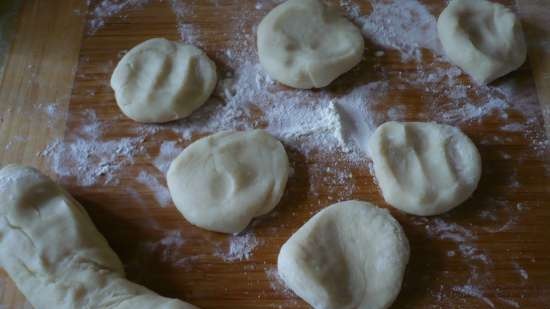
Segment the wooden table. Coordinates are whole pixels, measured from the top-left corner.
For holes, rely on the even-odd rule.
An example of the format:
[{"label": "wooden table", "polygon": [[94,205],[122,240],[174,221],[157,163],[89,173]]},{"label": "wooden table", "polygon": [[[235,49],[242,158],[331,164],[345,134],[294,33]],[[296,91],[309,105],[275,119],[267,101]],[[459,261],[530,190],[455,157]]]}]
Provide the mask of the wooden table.
[{"label": "wooden table", "polygon": [[[465,204],[442,218],[459,226],[458,231],[438,230],[438,218],[422,219],[391,211],[403,225],[411,242],[412,254],[402,292],[392,308],[550,308],[550,192],[548,150],[534,155],[528,141],[520,134],[510,134],[507,139],[483,142],[485,136],[492,134],[499,136],[497,120],[462,127],[479,145],[483,160],[484,170],[481,184],[474,197]],[[201,230],[188,224],[173,207],[158,208],[152,192],[141,185],[135,191],[144,205],[139,204],[129,191],[119,189],[133,185],[140,170],[150,166],[150,157],[142,156],[123,170],[118,186],[64,184],[88,210],[96,224],[126,265],[129,277],[166,296],[178,297],[204,308],[308,308],[307,304],[281,287],[273,277],[279,248],[286,239],[317,210],[330,204],[337,192],[346,191],[345,185],[331,187],[309,183],[311,166],[317,164],[322,168],[326,166],[295,151],[289,151],[295,169],[284,198],[274,215],[255,224],[253,230],[260,243],[247,260],[227,262],[212,253],[213,246],[226,246],[228,236]],[[0,86],[0,163],[23,163],[37,166],[54,177],[47,156],[37,155],[56,138],[69,139],[82,120],[82,111],[93,108],[102,122],[116,123],[109,134],[116,136],[128,135],[136,125],[120,115],[107,82],[121,50],[128,49],[144,39],[159,36],[177,40],[176,16],[171,12],[168,1],[153,1],[142,8],[129,8],[113,16],[93,35],[86,34],[88,7],[80,0],[30,0],[24,2],[19,13]],[[530,46],[529,63],[514,75],[519,79],[534,86],[546,125],[539,118],[536,125],[549,134],[550,98],[550,3],[545,0],[518,0]],[[253,7],[256,1],[191,1],[196,5],[195,17],[190,21],[208,30],[200,45],[223,67],[216,55],[228,42],[224,34],[224,19],[242,14],[239,4]],[[368,200],[387,208],[366,168],[352,170],[356,189],[347,198]],[[0,303],[10,308],[25,308],[25,300],[6,275],[0,276]],[[166,236],[166,231],[180,231],[186,242],[177,246],[167,245],[158,249],[148,247]],[[165,132],[143,142],[151,153],[156,153],[162,140],[175,138]],[[54,101],[58,113],[67,112],[68,117],[51,117],[38,107]],[[467,227],[474,235],[464,244],[452,238],[460,233],[460,227]],[[401,70],[408,70],[391,52],[383,64]],[[257,22],[266,11],[253,13],[249,20]],[[318,194],[308,194],[311,185],[320,187]],[[192,256],[184,265],[173,262],[173,255],[181,261]],[[330,166],[338,168],[346,164],[336,159]],[[208,13],[221,7],[224,13],[215,16]],[[401,98],[414,102],[417,98],[404,93]],[[501,218],[502,214],[513,214],[513,221]],[[436,8],[444,6],[438,1],[432,1]],[[410,114],[407,119],[417,119],[418,115]],[[511,185],[508,180],[512,175],[516,183]],[[496,219],[488,219],[484,214],[495,215]],[[461,259],[461,255],[469,255],[468,261]],[[170,257],[164,255],[171,250]]]}]

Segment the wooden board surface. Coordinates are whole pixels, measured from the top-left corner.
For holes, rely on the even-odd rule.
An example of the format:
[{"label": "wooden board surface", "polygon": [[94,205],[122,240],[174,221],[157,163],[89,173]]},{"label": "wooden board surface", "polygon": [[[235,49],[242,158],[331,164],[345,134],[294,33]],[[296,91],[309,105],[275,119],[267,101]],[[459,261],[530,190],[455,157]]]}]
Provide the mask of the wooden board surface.
[{"label": "wooden board surface", "polygon": [[[368,200],[387,208],[366,166],[352,167],[349,183],[331,181],[331,170],[350,169],[349,164],[337,154],[329,160],[323,155],[306,155],[287,144],[289,155],[295,170],[283,199],[274,214],[256,222],[250,230],[260,242],[247,260],[228,262],[215,253],[227,253],[230,236],[204,231],[188,224],[173,207],[159,207],[152,190],[135,179],[145,169],[162,179],[162,175],[150,165],[162,142],[172,140],[183,146],[189,143],[171,130],[160,129],[157,133],[148,134],[141,144],[146,149],[135,156],[135,162],[122,168],[116,185],[99,182],[84,187],[71,177],[61,177],[64,184],[87,209],[100,230],[125,263],[129,277],[164,295],[182,298],[204,308],[309,308],[304,302],[282,289],[273,277],[278,250],[283,242],[316,211],[340,198]],[[546,226],[550,216],[550,199],[547,151],[536,151],[532,144],[533,140],[520,132],[501,131],[503,125],[522,121],[522,115],[512,113],[505,121],[495,115],[484,117],[482,121],[464,124],[460,126],[478,144],[483,160],[484,170],[480,186],[473,198],[441,219],[448,223],[445,228],[464,227],[468,232],[453,230],[448,235],[435,227],[437,218],[421,219],[391,210],[404,227],[411,243],[411,257],[402,292],[392,308],[515,308],[545,308],[550,302],[550,230]],[[107,140],[134,136],[141,126],[122,117],[116,106],[108,82],[111,72],[123,51],[148,38],[160,36],[177,40],[180,35],[176,26],[180,21],[166,1],[154,1],[142,7],[129,7],[109,18],[93,35],[85,34],[85,27],[94,16],[93,11],[87,15],[85,4],[75,1],[27,1],[22,7],[0,89],[0,145],[6,145],[0,153],[0,163],[21,162],[38,166],[55,177],[48,156],[36,155],[57,137],[69,142],[77,138],[93,110],[98,118],[94,121],[107,128],[101,138]],[[229,25],[238,16],[246,16],[241,31],[252,33],[253,27],[274,4],[268,1],[258,10],[256,1],[194,1],[195,11],[184,21],[201,29],[199,43],[224,71],[230,67],[222,52],[233,43]],[[347,85],[355,86],[373,79],[385,78],[392,84],[398,83],[398,72],[411,73],[415,68],[401,62],[398,53],[389,50],[379,60],[372,55],[373,45],[359,69],[339,79],[330,91],[338,94]],[[547,70],[550,58],[541,45],[531,44],[530,59],[533,69],[527,64],[510,77],[532,94],[537,94],[541,103],[549,102]],[[401,118],[409,120],[430,120],[422,98],[429,95],[413,87],[393,90],[393,100],[401,100],[409,107]],[[26,304],[7,277],[3,275],[0,303],[12,308],[23,308]],[[534,19],[524,22],[531,43],[542,39],[544,21]],[[532,107],[538,109],[540,115],[530,125],[540,133],[544,131],[541,109],[534,100]],[[159,243],[171,233],[182,233],[184,244]],[[523,5],[526,14],[548,10],[542,3]],[[53,101],[58,115],[67,110],[67,117],[52,117],[40,107],[50,106]],[[386,75],[370,74],[373,64],[390,69]],[[435,3],[429,7],[437,14],[444,5],[438,1],[427,1]],[[452,238],[471,232],[473,236],[461,243]],[[392,101],[385,98],[378,107],[385,110]],[[361,8],[366,15],[372,9],[365,3]]]}]

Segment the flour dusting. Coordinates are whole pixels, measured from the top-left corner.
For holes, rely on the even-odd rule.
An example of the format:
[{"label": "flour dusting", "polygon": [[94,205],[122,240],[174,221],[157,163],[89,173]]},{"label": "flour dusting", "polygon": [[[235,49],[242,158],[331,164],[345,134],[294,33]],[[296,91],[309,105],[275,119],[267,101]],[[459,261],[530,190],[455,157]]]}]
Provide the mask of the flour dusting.
[{"label": "flour dusting", "polygon": [[[449,287],[452,291],[480,299],[488,305],[494,308],[494,302],[486,296],[486,285],[494,280],[491,272],[494,268],[494,262],[490,255],[482,248],[477,245],[478,236],[472,228],[448,221],[442,218],[423,218],[416,218],[413,222],[417,225],[424,226],[428,235],[434,239],[451,242],[455,247],[455,249],[448,251],[446,255],[450,258],[460,257],[466,264],[467,274],[466,280],[463,284],[453,285]],[[430,290],[430,293],[440,301],[447,295],[446,289],[443,286],[437,291]]]},{"label": "flour dusting", "polygon": [[82,116],[82,124],[73,133],[69,140],[56,140],[49,144],[39,155],[49,158],[52,170],[60,177],[63,183],[73,179],[78,186],[90,186],[98,183],[115,185],[119,182],[118,173],[125,167],[134,163],[134,157],[144,152],[143,142],[144,136],[125,137],[114,139],[104,139],[103,134],[103,127],[93,110],[87,110]]},{"label": "flour dusting", "polygon": [[452,290],[463,294],[469,296],[475,297],[480,299],[492,308],[496,308],[494,304],[489,298],[485,297],[483,292],[481,291],[479,287],[472,285],[464,285],[462,286],[456,286],[452,288]]},{"label": "flour dusting", "polygon": [[428,235],[436,237],[443,240],[451,240],[457,242],[463,242],[469,240],[475,239],[477,238],[472,231],[467,229],[464,227],[454,223],[449,223],[440,218],[437,218],[425,225]]},{"label": "flour dusting", "polygon": [[185,42],[193,45],[200,46],[200,34],[198,29],[191,23],[187,22],[187,17],[194,14],[193,6],[188,4],[189,1],[177,0],[169,0],[171,8],[179,22],[178,23],[177,28],[180,35],[180,39]]},{"label": "flour dusting", "polygon": [[[142,7],[150,2],[150,0],[103,0],[96,3],[95,1],[87,0],[86,1],[89,11],[89,16],[88,20],[87,31],[88,35],[94,35],[98,30],[104,26],[108,18],[116,15],[120,13],[124,10],[131,8],[137,8]],[[80,12],[75,12],[76,14],[80,14]]]},{"label": "flour dusting", "polygon": [[437,54],[441,54],[441,47],[437,36],[436,23],[436,18],[429,12],[425,6],[416,0],[400,1],[370,0],[372,11],[367,17],[362,15],[358,6],[350,0],[341,0],[341,4],[350,16],[361,28],[366,38],[383,47],[400,50],[403,61],[413,59],[418,60],[422,60],[422,49],[427,49]]},{"label": "flour dusting", "polygon": [[473,230],[455,223],[446,221],[441,218],[423,218],[421,219],[416,219],[415,224],[424,225],[427,233],[431,238],[442,240],[451,241],[457,246],[457,250],[454,250],[448,255],[455,256],[458,251],[464,259],[470,262],[480,262],[485,265],[492,265],[492,259],[487,255],[485,251],[479,248],[475,243],[478,237]]},{"label": "flour dusting", "polygon": [[499,300],[505,304],[515,308],[521,308],[520,304],[518,302],[508,299],[503,298],[501,297],[497,297]]},{"label": "flour dusting", "polygon": [[141,171],[136,179],[140,183],[147,186],[151,191],[153,193],[154,197],[158,204],[162,207],[167,207],[171,201],[171,197],[169,192],[167,188],[160,182],[158,178],[145,171]]},{"label": "flour dusting", "polygon": [[248,260],[253,254],[254,249],[262,243],[253,233],[248,233],[243,235],[235,235],[230,237],[229,242],[229,246],[228,251],[218,250],[214,254],[222,259],[227,262],[232,262],[239,261]]},{"label": "flour dusting", "polygon": [[165,175],[166,174],[173,159],[174,159],[182,152],[183,148],[178,147],[176,141],[164,141],[160,147],[159,154],[154,158],[153,163],[154,166]]},{"label": "flour dusting", "polygon": [[160,257],[163,262],[173,263],[177,263],[181,258],[181,253],[180,255],[181,248],[185,245],[186,241],[183,237],[181,231],[177,230],[167,230],[163,232],[163,236],[160,240],[153,242],[149,242],[145,244],[145,247],[148,252],[160,252]]},{"label": "flour dusting", "polygon": [[283,295],[288,296],[294,296],[294,293],[288,288],[286,286],[283,280],[280,276],[276,267],[271,267],[266,269],[265,268],[265,272],[267,277],[270,281],[270,285],[273,290],[283,293]]},{"label": "flour dusting", "polygon": [[518,273],[523,280],[527,280],[529,279],[529,275],[527,271],[518,263],[516,262],[511,263],[513,264],[514,268]]},{"label": "flour dusting", "polygon": [[182,237],[182,235],[180,231],[176,230],[174,231],[170,231],[160,240],[160,244],[164,246],[170,247],[174,246],[180,248],[184,243],[185,245],[185,241]]}]

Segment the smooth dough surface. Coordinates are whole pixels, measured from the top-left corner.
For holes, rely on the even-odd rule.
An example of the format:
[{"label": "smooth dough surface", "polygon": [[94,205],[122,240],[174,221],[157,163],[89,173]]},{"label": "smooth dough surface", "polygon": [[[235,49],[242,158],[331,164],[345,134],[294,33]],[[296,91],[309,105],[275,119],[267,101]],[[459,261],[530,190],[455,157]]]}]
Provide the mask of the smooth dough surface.
[{"label": "smooth dough surface", "polygon": [[348,71],[361,61],[364,50],[364,41],[360,30],[348,20],[342,16],[337,8],[327,5],[321,0],[289,0],[275,8],[266,15],[259,25],[257,35],[257,44],[260,62],[265,69],[272,78],[288,86],[305,89],[325,87],[339,76]]},{"label": "smooth dough surface", "polygon": [[0,170],[0,264],[10,276],[27,299],[36,308],[76,309],[74,308],[139,309],[161,308],[166,309],[196,309],[196,307],[175,299],[164,298],[142,286],[133,283],[125,279],[123,265],[101,234],[97,230],[83,208],[67,193],[49,178],[33,168],[14,165],[8,165]]},{"label": "smooth dough surface", "polygon": [[479,181],[481,173],[481,160],[478,150],[471,140],[457,128],[443,124],[415,122],[388,122],[378,127],[369,141],[369,151],[374,164],[375,175],[386,202],[395,207],[405,212],[417,215],[437,215],[450,210],[465,201],[474,191]]},{"label": "smooth dough surface", "polygon": [[253,218],[268,213],[278,204],[284,192],[289,172],[289,162],[283,145],[269,134],[262,130],[241,131],[225,131],[202,138],[189,145],[171,164],[167,174],[167,182],[170,193],[177,208],[190,223],[209,230],[227,233],[237,233],[245,229]]},{"label": "smooth dough surface", "polygon": [[379,208],[369,203],[357,201],[348,201],[335,204],[324,209],[314,216],[305,224],[282,246],[278,259],[278,270],[282,279],[293,291],[316,309],[375,309],[388,308],[395,299],[400,291],[405,269],[409,258],[409,246],[407,238],[398,222],[393,218],[387,210]]},{"label": "smooth dough surface", "polygon": [[111,78],[111,86],[114,90],[117,103],[124,114],[135,121],[159,123],[183,118],[189,115],[208,99],[215,87],[217,80],[216,66],[205,53],[196,47],[182,43],[170,41],[162,38],[156,38],[145,41],[131,49],[120,61],[116,67]]},{"label": "smooth dough surface", "polygon": [[440,15],[437,24],[439,38],[446,53],[451,62],[460,67],[479,83],[486,84],[519,68],[526,61],[527,49],[520,22],[512,11],[500,4],[490,2],[486,0],[452,0]]}]

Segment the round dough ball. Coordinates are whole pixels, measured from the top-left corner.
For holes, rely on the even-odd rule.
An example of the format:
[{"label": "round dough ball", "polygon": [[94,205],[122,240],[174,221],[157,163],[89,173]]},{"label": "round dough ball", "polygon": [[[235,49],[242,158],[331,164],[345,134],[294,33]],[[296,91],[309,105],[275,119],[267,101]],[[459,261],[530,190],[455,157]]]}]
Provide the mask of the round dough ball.
[{"label": "round dough ball", "polygon": [[373,161],[375,175],[386,202],[395,207],[407,213],[426,216],[441,214],[457,206],[467,199],[474,191],[480,179],[481,173],[481,160],[478,150],[471,140],[457,128],[443,124],[415,122],[387,122],[376,129],[369,142],[369,151]]},{"label": "round dough ball", "polygon": [[290,0],[273,9],[260,23],[257,34],[257,43],[260,62],[272,78],[286,85],[297,88],[309,89],[314,87],[318,88],[326,86],[339,76],[348,71],[361,61],[364,49],[364,41],[360,31],[357,27],[341,15],[335,7],[328,6],[320,0]]},{"label": "round dough ball", "polygon": [[407,238],[398,222],[393,218],[387,210],[379,208],[369,203],[357,201],[348,201],[335,204],[324,209],[314,216],[305,224],[282,246],[278,259],[278,272],[285,283],[299,296],[316,309],[375,309],[388,308],[395,299],[400,291],[405,269],[408,262],[410,252]]},{"label": "round dough ball", "polygon": [[111,78],[111,86],[114,90],[117,103],[124,114],[135,121],[159,123],[180,119],[189,115],[206,101],[214,90],[217,80],[216,66],[204,52],[193,46],[160,38],[154,38],[146,41],[132,48],[120,61],[116,67]]},{"label": "round dough ball", "polygon": [[187,147],[171,164],[167,174],[167,182],[170,193],[177,208],[190,223],[209,230],[227,233],[237,233],[242,231],[254,217],[266,214],[278,204],[284,192],[289,172],[289,162],[283,146],[280,142],[263,130],[253,130],[242,132],[221,132],[198,140]]},{"label": "round dough ball", "polygon": [[484,0],[452,0],[439,17],[437,24],[439,37],[445,52],[452,63],[462,68],[465,72],[473,77],[478,83],[487,84],[504,75],[517,69],[525,62],[527,53],[526,45],[521,25],[515,14],[502,5]]}]

